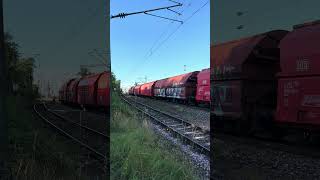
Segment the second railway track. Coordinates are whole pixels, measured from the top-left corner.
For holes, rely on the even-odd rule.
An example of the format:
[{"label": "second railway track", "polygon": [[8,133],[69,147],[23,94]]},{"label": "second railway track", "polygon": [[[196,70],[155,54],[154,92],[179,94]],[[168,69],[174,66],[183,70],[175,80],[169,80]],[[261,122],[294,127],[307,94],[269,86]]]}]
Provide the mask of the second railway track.
[{"label": "second railway track", "polygon": [[199,127],[184,120],[179,117],[173,116],[167,113],[140,102],[131,100],[123,96],[121,96],[124,101],[149,117],[166,129],[171,131],[174,135],[179,137],[185,142],[192,145],[199,152],[208,156],[210,155],[210,132]]},{"label": "second railway track", "polygon": [[87,150],[89,156],[98,161],[102,164],[105,164],[107,159],[106,155],[107,145],[107,140],[108,136],[91,128],[71,120],[60,115],[52,111],[48,110],[44,103],[34,104],[34,110],[37,115],[48,124],[61,134],[65,136],[81,146]]}]

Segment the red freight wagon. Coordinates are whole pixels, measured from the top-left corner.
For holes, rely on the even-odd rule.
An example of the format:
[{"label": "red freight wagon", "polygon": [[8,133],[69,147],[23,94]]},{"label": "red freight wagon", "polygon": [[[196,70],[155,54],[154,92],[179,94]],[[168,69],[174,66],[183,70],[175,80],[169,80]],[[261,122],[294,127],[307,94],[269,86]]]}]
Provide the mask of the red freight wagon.
[{"label": "red freight wagon", "polygon": [[210,103],[210,68],[206,69],[201,70],[197,76],[197,84],[196,101],[199,102]]},{"label": "red freight wagon", "polygon": [[294,29],[281,41],[280,46],[281,51],[280,55],[281,61],[281,73],[278,74],[278,93],[276,117],[276,121],[279,123],[287,123],[299,125],[320,125],[320,51],[319,47],[320,37],[320,22],[318,21],[294,26]]},{"label": "red freight wagon", "polygon": [[155,82],[151,82],[143,84],[142,84],[140,88],[140,95],[145,96],[153,97],[153,93],[154,93],[153,91]]},{"label": "red freight wagon", "polygon": [[103,72],[100,77],[98,81],[97,92],[97,105],[100,106],[109,107],[110,101],[110,72]]},{"label": "red freight wagon", "polygon": [[67,103],[71,103],[72,101],[72,88],[76,79],[71,79],[69,82],[67,87],[66,88],[66,101]]},{"label": "red freight wagon", "polygon": [[161,89],[165,89],[165,96],[166,98],[170,98],[186,100],[193,100],[195,99],[196,91],[196,81],[197,75],[200,71],[195,71],[193,72],[192,72],[176,76],[168,78],[162,83],[162,87],[159,88]]},{"label": "red freight wagon", "polygon": [[264,112],[268,111],[276,106],[276,87],[277,85],[275,75],[280,70],[279,65],[279,54],[278,42],[289,32],[281,30],[276,30],[269,32],[238,40],[228,42],[213,46],[212,55],[213,53],[212,60],[213,81],[211,85],[212,89],[212,97],[213,111],[216,117],[220,117],[224,119],[240,119],[245,122],[240,124],[247,128],[250,119],[256,119],[254,118],[249,118],[255,115],[256,110],[264,109],[260,112]]},{"label": "red freight wagon", "polygon": [[130,87],[129,92],[128,90],[129,95],[133,95],[134,93],[133,94],[134,87]]},{"label": "red freight wagon", "polygon": [[95,105],[97,104],[96,100],[97,94],[97,82],[101,75],[102,74],[97,74],[93,75],[90,75],[85,77],[81,79],[78,85],[78,104],[83,105]]},{"label": "red freight wagon", "polygon": [[73,79],[69,80],[63,84],[61,89],[60,90],[61,102],[65,103],[66,102],[67,102],[68,93],[67,92],[68,87],[70,83]]},{"label": "red freight wagon", "polygon": [[65,100],[65,94],[64,90],[65,90],[66,83],[64,83],[59,90],[59,101],[64,102]]},{"label": "red freight wagon", "polygon": [[212,102],[213,90],[212,86],[213,84],[213,74],[214,76],[213,69],[213,46],[211,43],[210,45],[210,117],[213,117],[209,119],[213,119],[214,113],[213,103],[211,103]]},{"label": "red freight wagon", "polygon": [[157,97],[165,97],[166,95],[165,88],[165,84],[167,80],[168,79],[161,79],[163,80],[159,80],[154,83],[154,96]]},{"label": "red freight wagon", "polygon": [[70,100],[69,102],[73,104],[77,104],[77,98],[78,90],[78,86],[80,79],[80,78],[76,79],[71,83],[73,84],[70,84],[71,90],[71,95]]},{"label": "red freight wagon", "polygon": [[141,85],[138,85],[134,87],[134,95],[138,95],[136,96],[140,95],[140,89]]}]

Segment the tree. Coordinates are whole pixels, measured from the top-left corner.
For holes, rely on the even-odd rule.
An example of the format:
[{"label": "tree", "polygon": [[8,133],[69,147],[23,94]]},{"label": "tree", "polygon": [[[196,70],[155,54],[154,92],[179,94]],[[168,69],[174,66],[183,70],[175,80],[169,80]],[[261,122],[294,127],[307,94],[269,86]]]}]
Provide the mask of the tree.
[{"label": "tree", "polygon": [[122,91],[120,85],[120,80],[117,80],[115,75],[112,71],[111,74],[111,86],[113,91],[120,92],[121,94]]},{"label": "tree", "polygon": [[5,72],[8,76],[8,89],[10,93],[13,89],[13,83],[14,85],[12,78],[15,78],[16,71],[15,68],[19,60],[20,56],[19,50],[19,46],[15,41],[14,43],[13,36],[9,33],[5,33],[4,37],[4,41],[5,55],[5,60],[8,70]]}]

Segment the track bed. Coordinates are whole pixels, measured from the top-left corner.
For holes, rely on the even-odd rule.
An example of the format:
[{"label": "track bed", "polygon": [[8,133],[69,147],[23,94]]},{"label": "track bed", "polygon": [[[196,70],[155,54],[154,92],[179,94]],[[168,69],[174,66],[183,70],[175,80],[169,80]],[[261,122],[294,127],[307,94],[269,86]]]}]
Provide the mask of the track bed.
[{"label": "track bed", "polygon": [[205,130],[210,131],[210,111],[209,109],[192,106],[189,106],[177,103],[168,102],[164,100],[158,100],[150,98],[146,98],[134,96],[125,96],[130,100],[137,101],[145,104],[170,114],[171,115],[180,117],[187,121],[200,127]]},{"label": "track bed", "polygon": [[[107,157],[106,157],[108,146],[107,139],[107,135],[102,133],[91,127],[87,126],[87,123],[84,123],[89,120],[84,117],[82,123],[78,122],[77,118],[69,116],[69,117],[62,113],[57,113],[56,109],[51,105],[47,105],[43,103],[39,103],[34,105],[34,110],[37,115],[57,133],[63,135],[65,138],[67,143],[75,144],[79,146],[79,154],[81,167],[80,169],[89,176],[103,178],[101,177],[106,177],[107,163]],[[64,108],[60,107],[62,111],[69,112],[73,109]]]}]

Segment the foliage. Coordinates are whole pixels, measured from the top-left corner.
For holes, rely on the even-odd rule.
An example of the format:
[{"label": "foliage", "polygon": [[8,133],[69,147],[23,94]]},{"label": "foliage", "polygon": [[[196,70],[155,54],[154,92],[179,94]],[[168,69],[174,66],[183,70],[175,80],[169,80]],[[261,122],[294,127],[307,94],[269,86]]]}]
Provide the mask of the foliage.
[{"label": "foliage", "polygon": [[32,103],[26,97],[18,96],[8,96],[6,104],[8,110],[9,126],[9,140],[10,160],[11,178],[19,180],[28,179],[32,180],[41,179],[51,180],[64,178],[67,179],[75,179],[76,175],[77,159],[75,152],[79,148],[65,144],[62,138],[56,135],[53,135],[48,128],[42,125],[41,121],[31,114]]},{"label": "foliage", "polygon": [[120,86],[121,86],[121,81],[116,79],[116,77],[114,73],[112,71],[111,74],[111,84],[112,90],[118,93],[122,93],[122,90]]},{"label": "foliage", "polygon": [[111,179],[187,179],[196,179],[192,168],[181,156],[181,154],[177,154],[169,149],[168,147],[163,145],[157,135],[154,134],[147,124],[147,120],[139,116],[137,112],[124,103],[120,98],[118,92],[113,91],[112,96],[111,112],[112,116],[110,124],[111,136],[110,149]]},{"label": "foliage", "polygon": [[4,39],[5,41],[5,56],[8,72],[6,72],[8,79],[7,77],[9,87],[8,88],[9,92],[13,92],[15,95],[20,94],[25,96],[29,96],[33,98],[38,97],[38,91],[37,93],[38,88],[33,84],[33,74],[35,66],[35,59],[31,57],[22,57],[20,52],[19,51],[19,45],[14,41],[13,36],[9,33],[5,33]]},{"label": "foliage", "polygon": [[19,51],[19,46],[10,34],[6,32],[5,37],[5,56],[7,71],[6,73],[9,93],[6,97],[6,110],[8,117],[8,133],[9,141],[10,163],[10,167],[12,179],[60,179],[63,177],[67,179],[75,179],[76,173],[76,158],[73,151],[74,149],[78,149],[65,144],[58,136],[52,134],[35,116],[31,113],[33,101],[39,96],[38,91],[38,86],[33,84],[33,74],[35,66],[35,59],[31,57],[22,57]]}]

